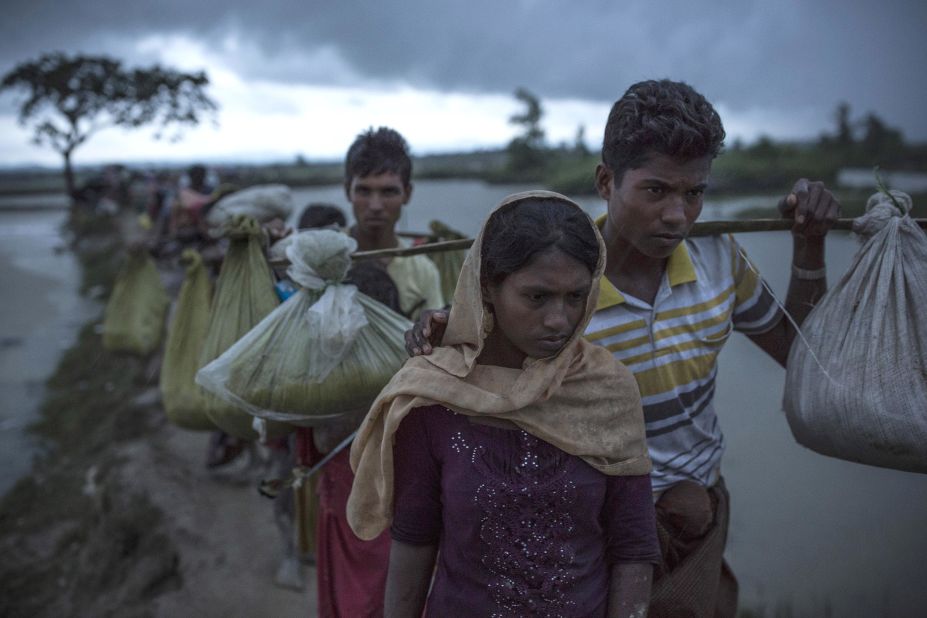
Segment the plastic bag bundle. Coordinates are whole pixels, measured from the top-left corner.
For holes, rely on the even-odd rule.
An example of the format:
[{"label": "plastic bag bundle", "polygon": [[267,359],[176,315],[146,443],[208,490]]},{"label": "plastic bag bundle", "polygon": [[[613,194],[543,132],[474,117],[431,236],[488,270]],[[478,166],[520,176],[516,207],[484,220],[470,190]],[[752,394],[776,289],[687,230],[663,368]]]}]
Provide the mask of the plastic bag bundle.
[{"label": "plastic bag bundle", "polygon": [[180,290],[172,319],[169,325],[160,375],[160,385],[163,405],[168,418],[174,424],[189,430],[215,430],[216,426],[206,414],[207,395],[195,381],[195,375],[200,366],[200,356],[209,325],[209,317],[212,288],[209,276],[199,253],[187,248],[180,259],[186,267],[185,278]]},{"label": "plastic bag bundle", "polygon": [[254,186],[238,191],[220,199],[208,212],[206,220],[210,228],[220,230],[231,222],[236,215],[243,215],[251,217],[260,223],[264,223],[276,218],[287,219],[293,211],[293,197],[289,187],[281,184],[267,184]]},{"label": "plastic bag bundle", "polygon": [[[222,265],[211,307],[209,326],[200,357],[200,368],[217,358],[277,307],[278,303],[269,267],[263,253],[261,245],[263,232],[255,219],[238,214],[226,229],[230,242]],[[239,407],[210,395],[206,409],[207,416],[221,429],[227,433],[243,439],[253,439],[259,436],[252,426],[252,418]],[[269,435],[280,435],[289,430],[285,427],[268,425]]]},{"label": "plastic bag bundle", "polygon": [[350,411],[367,408],[406,359],[402,334],[412,325],[409,321],[380,303],[359,292],[355,286],[343,283],[357,242],[338,231],[313,230],[298,233],[286,250],[290,263],[287,274],[302,288],[216,360],[199,371],[197,379],[200,384],[229,401],[236,402],[256,417],[306,426],[334,418]]},{"label": "plastic bag bundle", "polygon": [[[460,272],[468,250],[438,252],[429,254],[430,259],[434,262],[439,272],[441,280],[442,296],[448,301],[453,298]],[[428,238],[429,243],[461,239],[465,238],[464,235],[448,227],[439,221],[431,221],[429,227],[432,233]]]},{"label": "plastic bag bundle", "polygon": [[103,330],[103,346],[110,351],[148,355],[158,347],[162,336],[165,314],[169,300],[154,262],[142,247],[130,248],[126,261],[118,275],[104,313]]},{"label": "plastic bag bundle", "polygon": [[784,406],[791,429],[798,442],[822,454],[872,465],[925,473],[927,469],[927,323],[922,319],[927,303],[927,236],[908,215],[912,200],[904,193],[892,191],[890,196],[881,192],[870,197],[865,215],[854,222],[854,231],[860,235],[862,243],[847,274],[823,297],[801,326],[807,345],[798,337],[790,350],[785,387]]}]

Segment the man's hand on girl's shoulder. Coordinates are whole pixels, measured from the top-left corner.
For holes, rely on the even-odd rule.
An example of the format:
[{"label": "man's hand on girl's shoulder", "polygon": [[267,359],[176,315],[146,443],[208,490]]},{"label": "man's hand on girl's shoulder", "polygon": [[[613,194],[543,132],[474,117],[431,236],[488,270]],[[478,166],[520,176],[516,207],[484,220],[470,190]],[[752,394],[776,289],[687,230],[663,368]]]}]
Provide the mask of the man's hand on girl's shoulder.
[{"label": "man's hand on girl's shoulder", "polygon": [[429,355],[435,346],[439,345],[444,334],[449,315],[449,308],[439,310],[423,310],[418,319],[409,330],[405,331],[405,345],[407,352],[410,356]]}]

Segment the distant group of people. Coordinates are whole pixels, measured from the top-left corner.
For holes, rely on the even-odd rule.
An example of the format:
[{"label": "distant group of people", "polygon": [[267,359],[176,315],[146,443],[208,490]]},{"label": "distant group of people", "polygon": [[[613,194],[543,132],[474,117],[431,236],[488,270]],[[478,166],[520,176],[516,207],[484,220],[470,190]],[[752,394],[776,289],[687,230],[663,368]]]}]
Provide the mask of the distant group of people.
[{"label": "distant group of people", "polygon": [[104,167],[102,171],[87,178],[75,189],[70,197],[78,209],[114,214],[129,202],[130,187],[133,177],[122,164],[112,164]]},{"label": "distant group of people", "polygon": [[157,246],[173,241],[180,246],[208,239],[206,216],[210,209],[225,193],[219,186],[217,175],[200,164],[193,164],[182,174],[165,171],[158,172],[149,178],[148,194],[145,211],[153,231],[153,236]]},{"label": "distant group of people", "polygon": [[141,179],[145,180],[144,213],[148,219],[158,242],[165,242],[174,238],[186,243],[206,233],[205,216],[209,210],[228,190],[219,187],[218,178],[215,172],[200,164],[192,165],[182,172],[164,170],[150,173],[130,172],[122,165],[107,165],[100,173],[92,176],[82,183],[72,196],[79,208],[90,211],[113,214],[131,205],[133,198],[133,185]]},{"label": "distant group of people", "polygon": [[[721,150],[726,133],[714,107],[688,84],[664,80],[636,83],[611,107],[594,183],[607,213],[593,222],[569,197],[540,190],[509,196],[486,218],[465,262],[453,299],[442,297],[439,272],[426,256],[397,257],[355,265],[348,277],[363,292],[416,322],[405,338],[411,357],[363,416],[350,414],[312,429],[312,464],[357,431],[352,447],[338,452],[319,472],[316,545],[319,615],[325,617],[426,616],[735,616],[738,582],[723,558],[730,506],[721,468],[724,440],[713,403],[718,354],[733,331],[741,332],[783,366],[796,328],[826,291],[824,240],[841,207],[823,184],[801,179],[779,203],[782,216],[793,221],[791,280],[783,311],[742,248],[729,236],[689,238],[687,234],[700,214],[713,160]],[[337,206],[314,204],[301,213],[297,229],[337,228],[354,238],[360,251],[400,247],[396,226],[412,194],[412,164],[407,143],[395,130],[379,127],[360,134],[346,153],[344,189],[354,217],[351,225]],[[189,170],[189,185],[177,188],[169,177],[160,178],[148,214],[176,236],[183,229],[197,230],[216,195],[203,167]],[[293,292],[281,281],[281,297]]]}]

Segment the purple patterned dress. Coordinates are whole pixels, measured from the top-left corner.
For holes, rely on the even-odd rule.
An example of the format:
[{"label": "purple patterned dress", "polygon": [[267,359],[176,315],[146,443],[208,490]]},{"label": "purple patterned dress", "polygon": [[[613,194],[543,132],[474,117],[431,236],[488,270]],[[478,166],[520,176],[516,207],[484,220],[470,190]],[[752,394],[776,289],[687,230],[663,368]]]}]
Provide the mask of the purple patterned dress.
[{"label": "purple patterned dress", "polygon": [[412,545],[440,544],[436,575],[428,598],[426,616],[466,615],[471,616],[605,616],[610,565],[622,562],[658,562],[659,556],[649,475],[609,478],[581,460],[523,431],[478,424],[440,405],[414,409],[402,422],[394,440],[395,496],[392,539]]}]

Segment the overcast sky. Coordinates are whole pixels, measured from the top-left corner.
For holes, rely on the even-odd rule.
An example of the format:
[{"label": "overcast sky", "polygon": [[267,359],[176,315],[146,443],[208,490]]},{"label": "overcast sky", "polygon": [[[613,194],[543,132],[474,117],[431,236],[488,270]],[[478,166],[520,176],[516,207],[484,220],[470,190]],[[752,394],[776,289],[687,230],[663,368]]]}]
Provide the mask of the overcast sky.
[{"label": "overcast sky", "polygon": [[[89,3],[7,0],[0,25],[0,73],[49,50],[108,54],[135,66],[159,62],[184,70],[206,70],[212,81],[210,92],[221,106],[217,126],[207,124],[187,133],[180,143],[153,141],[150,130],[102,132],[75,153],[76,162],[218,159],[290,160],[298,154],[314,159],[342,157],[353,136],[368,126],[390,125],[404,133],[416,153],[502,146],[516,131],[506,119],[519,108],[511,94],[520,85],[539,95],[545,108],[544,126],[551,141],[573,141],[578,125],[584,125],[589,146],[597,148],[610,104],[631,84],[642,79],[667,77],[691,83],[717,105],[730,136],[750,141],[763,133],[780,138],[812,138],[831,127],[837,102],[848,101],[855,117],[872,110],[911,139],[927,140],[927,3],[922,0],[628,0],[497,0],[369,2],[162,0],[145,4],[128,0],[95,0]],[[30,133],[16,125],[14,95],[0,95],[0,166],[30,162],[58,164],[58,154],[29,144]]]}]

